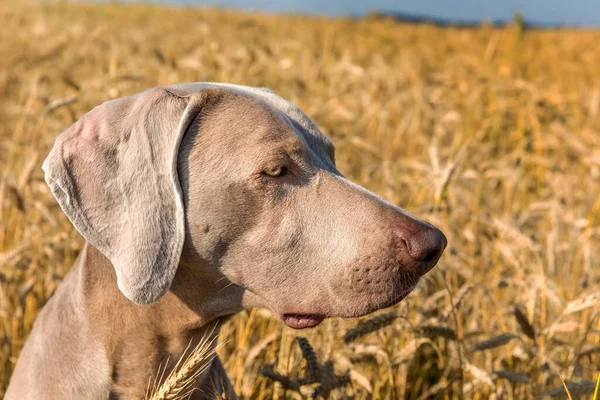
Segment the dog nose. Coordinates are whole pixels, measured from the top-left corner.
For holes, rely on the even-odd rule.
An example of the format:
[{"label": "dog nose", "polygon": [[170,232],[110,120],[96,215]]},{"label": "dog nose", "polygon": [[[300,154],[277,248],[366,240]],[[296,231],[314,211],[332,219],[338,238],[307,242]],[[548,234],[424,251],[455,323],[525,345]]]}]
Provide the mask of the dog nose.
[{"label": "dog nose", "polygon": [[401,237],[407,251],[415,265],[416,269],[420,274],[424,274],[436,265],[447,244],[447,240],[444,234],[438,229],[428,224],[423,224],[418,231],[414,231],[408,235],[402,235]]}]

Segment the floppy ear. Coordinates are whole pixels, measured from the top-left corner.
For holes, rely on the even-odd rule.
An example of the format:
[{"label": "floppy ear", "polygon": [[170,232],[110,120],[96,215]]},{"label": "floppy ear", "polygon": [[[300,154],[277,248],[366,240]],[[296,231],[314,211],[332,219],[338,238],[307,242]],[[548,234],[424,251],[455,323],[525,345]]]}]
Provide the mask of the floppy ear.
[{"label": "floppy ear", "polygon": [[202,94],[180,96],[158,87],[136,95],[107,102],[95,108],[59,136],[43,165],[46,181],[61,207],[78,231],[111,261],[116,271],[118,287],[127,298],[139,304],[148,304],[157,300],[169,289],[178,265],[184,241],[184,209],[177,171],[177,159],[180,142],[185,132],[200,110]]}]

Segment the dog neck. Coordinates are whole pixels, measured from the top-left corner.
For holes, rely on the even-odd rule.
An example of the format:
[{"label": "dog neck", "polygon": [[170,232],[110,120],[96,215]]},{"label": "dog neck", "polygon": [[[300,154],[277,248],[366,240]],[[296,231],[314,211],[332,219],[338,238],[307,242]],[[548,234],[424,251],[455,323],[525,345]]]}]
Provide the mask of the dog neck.
[{"label": "dog neck", "polygon": [[214,274],[207,273],[205,269],[182,262],[169,291],[156,303],[148,305],[139,305],[130,301],[119,291],[113,266],[109,260],[88,242],[80,255],[77,277],[79,289],[77,294],[84,306],[95,341],[105,349],[111,371],[111,391],[120,398],[143,397],[150,382],[160,373],[165,378],[185,352],[207,335],[218,336],[219,326],[226,317],[239,311],[243,289]]}]

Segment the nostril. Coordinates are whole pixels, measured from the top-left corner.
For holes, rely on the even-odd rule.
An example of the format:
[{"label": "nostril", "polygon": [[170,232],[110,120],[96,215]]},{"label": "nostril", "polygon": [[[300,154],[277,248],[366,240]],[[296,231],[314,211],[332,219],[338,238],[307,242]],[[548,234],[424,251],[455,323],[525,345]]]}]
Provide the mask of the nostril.
[{"label": "nostril", "polygon": [[406,237],[402,237],[402,242],[406,247],[411,257],[423,268],[427,270],[434,266],[441,255],[446,246],[447,239],[442,232],[436,228],[429,226],[419,232]]},{"label": "nostril", "polygon": [[422,259],[418,261],[420,261],[424,263],[429,264],[436,261],[439,257],[440,253],[439,249],[432,249],[424,255]]}]

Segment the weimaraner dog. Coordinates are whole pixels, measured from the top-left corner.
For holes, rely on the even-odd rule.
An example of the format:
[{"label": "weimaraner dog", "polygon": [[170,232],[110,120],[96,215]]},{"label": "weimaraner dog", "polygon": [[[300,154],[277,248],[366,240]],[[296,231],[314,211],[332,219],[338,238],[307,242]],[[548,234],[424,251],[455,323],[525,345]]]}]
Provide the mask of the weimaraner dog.
[{"label": "weimaraner dog", "polygon": [[[43,166],[47,183],[63,211],[87,242],[72,269],[38,316],[12,377],[5,399],[143,399],[149,382],[163,364],[171,369],[187,347],[219,322],[248,307],[265,307],[290,327],[298,329],[316,326],[327,317],[358,317],[398,303],[415,287],[421,277],[436,264],[447,243],[441,231],[344,178],[336,168],[332,143],[297,107],[266,89],[211,83],[191,83],[151,89],[133,96],[109,101],[93,109],[60,135]],[[224,371],[217,358],[210,369],[197,380],[194,396],[201,399],[214,385],[213,378]]]}]

